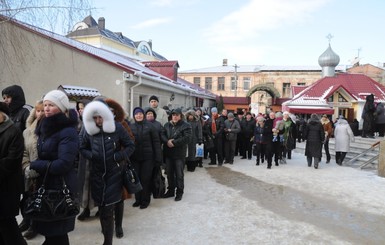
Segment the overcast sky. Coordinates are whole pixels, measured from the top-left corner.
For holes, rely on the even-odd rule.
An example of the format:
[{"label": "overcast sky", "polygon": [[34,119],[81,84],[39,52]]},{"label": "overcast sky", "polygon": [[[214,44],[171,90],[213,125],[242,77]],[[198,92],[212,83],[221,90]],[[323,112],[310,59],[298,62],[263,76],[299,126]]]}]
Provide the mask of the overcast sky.
[{"label": "overcast sky", "polygon": [[332,48],[341,58],[340,64],[349,65],[353,59],[359,55],[363,64],[370,63],[374,65],[385,62],[385,44],[384,18],[385,1],[379,0],[354,1],[340,0],[227,0],[220,1],[206,0],[144,0],[138,1],[128,0],[93,0],[94,5],[97,9],[92,14],[96,21],[100,17],[106,18],[106,28],[121,33],[134,41],[147,40],[153,40],[153,50],[170,60],[179,60],[180,71],[221,65],[223,59],[227,57],[229,65],[318,65],[318,57],[327,49],[329,41],[326,37],[329,33],[333,36],[331,43]]}]

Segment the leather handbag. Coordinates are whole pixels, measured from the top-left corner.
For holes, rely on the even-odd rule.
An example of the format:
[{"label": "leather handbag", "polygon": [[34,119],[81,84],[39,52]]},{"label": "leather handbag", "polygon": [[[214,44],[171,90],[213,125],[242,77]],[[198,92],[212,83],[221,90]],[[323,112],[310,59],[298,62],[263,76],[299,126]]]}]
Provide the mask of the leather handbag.
[{"label": "leather handbag", "polygon": [[166,187],[165,183],[165,179],[162,174],[162,171],[160,167],[155,167],[154,166],[152,179],[153,183],[153,187],[152,191],[153,195],[153,198],[163,198],[165,191]]},{"label": "leather handbag", "polygon": [[128,193],[133,194],[140,192],[143,188],[140,181],[139,177],[137,173],[133,167],[128,159],[126,159],[127,163],[122,172],[123,178],[123,184],[126,189]]},{"label": "leather handbag", "polygon": [[27,199],[22,210],[24,218],[28,218],[33,220],[49,222],[50,221],[57,221],[69,219],[73,218],[80,213],[80,209],[78,199],[71,193],[66,184],[63,176],[61,176],[62,183],[62,187],[59,189],[52,189],[46,188],[46,181],[49,170],[51,163],[50,161],[45,174],[42,185],[30,196]]}]

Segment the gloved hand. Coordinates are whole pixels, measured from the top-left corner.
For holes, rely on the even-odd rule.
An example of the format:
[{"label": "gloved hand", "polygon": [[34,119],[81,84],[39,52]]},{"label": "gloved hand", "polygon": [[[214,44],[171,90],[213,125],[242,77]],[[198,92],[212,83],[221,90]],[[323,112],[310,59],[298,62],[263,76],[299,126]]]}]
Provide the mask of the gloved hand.
[{"label": "gloved hand", "polygon": [[25,169],[25,177],[28,178],[36,178],[40,176],[39,173],[38,174],[35,170],[31,169],[30,170],[30,166],[27,166]]}]

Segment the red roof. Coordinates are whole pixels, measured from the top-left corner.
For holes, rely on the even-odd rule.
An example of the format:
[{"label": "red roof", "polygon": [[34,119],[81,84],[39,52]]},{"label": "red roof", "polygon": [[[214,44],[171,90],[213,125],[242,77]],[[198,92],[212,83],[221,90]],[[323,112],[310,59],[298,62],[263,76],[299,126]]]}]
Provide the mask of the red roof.
[{"label": "red roof", "polygon": [[308,87],[309,86],[293,86],[291,87],[292,89],[292,95],[294,96],[298,94]]},{"label": "red roof", "polygon": [[174,67],[176,65],[179,69],[179,66],[178,61],[143,61],[145,62],[141,62],[146,65],[144,66],[151,67]]},{"label": "red roof", "polygon": [[367,95],[372,94],[374,95],[376,101],[380,100],[385,101],[385,87],[381,84],[377,82],[365,75],[361,74],[338,74],[333,77],[325,77],[319,80],[309,87],[293,98],[293,100],[297,99],[301,96],[303,99],[310,98],[327,98],[337,90],[342,88],[354,98],[357,100],[365,100]]},{"label": "red roof", "polygon": [[144,61],[146,62],[142,62],[145,66],[154,71],[165,76],[170,79],[174,81],[177,81],[177,70],[179,67],[179,65],[177,61]]}]

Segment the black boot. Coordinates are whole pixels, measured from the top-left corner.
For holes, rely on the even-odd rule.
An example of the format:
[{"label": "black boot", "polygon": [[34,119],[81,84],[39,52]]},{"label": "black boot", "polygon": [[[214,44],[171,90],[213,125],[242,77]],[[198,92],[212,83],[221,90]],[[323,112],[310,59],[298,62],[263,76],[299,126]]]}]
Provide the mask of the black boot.
[{"label": "black boot", "polygon": [[174,197],[175,195],[175,190],[173,190],[169,189],[163,196],[165,198]]},{"label": "black boot", "polygon": [[84,221],[86,219],[90,217],[90,209],[88,208],[84,208],[81,214],[79,215],[78,215],[77,219],[80,221]]},{"label": "black boot", "polygon": [[312,157],[307,157],[308,168],[309,167],[313,166],[312,165]]},{"label": "black boot", "polygon": [[179,189],[177,189],[176,194],[175,201],[179,201],[182,200],[183,192],[183,190]]},{"label": "black boot", "polygon": [[18,225],[20,232],[23,232],[29,229],[30,225],[30,220],[28,219],[23,219],[19,225]]},{"label": "black boot", "polygon": [[107,206],[103,207],[100,208],[100,221],[102,229],[103,237],[104,235],[104,240],[103,245],[112,245],[113,236],[114,224],[113,215],[114,207],[112,204],[111,206]]},{"label": "black boot", "polygon": [[125,202],[121,201],[115,205],[115,210],[114,208],[115,214],[115,234],[117,238],[122,238],[124,235],[122,227],[122,222],[124,210],[124,203]]}]

